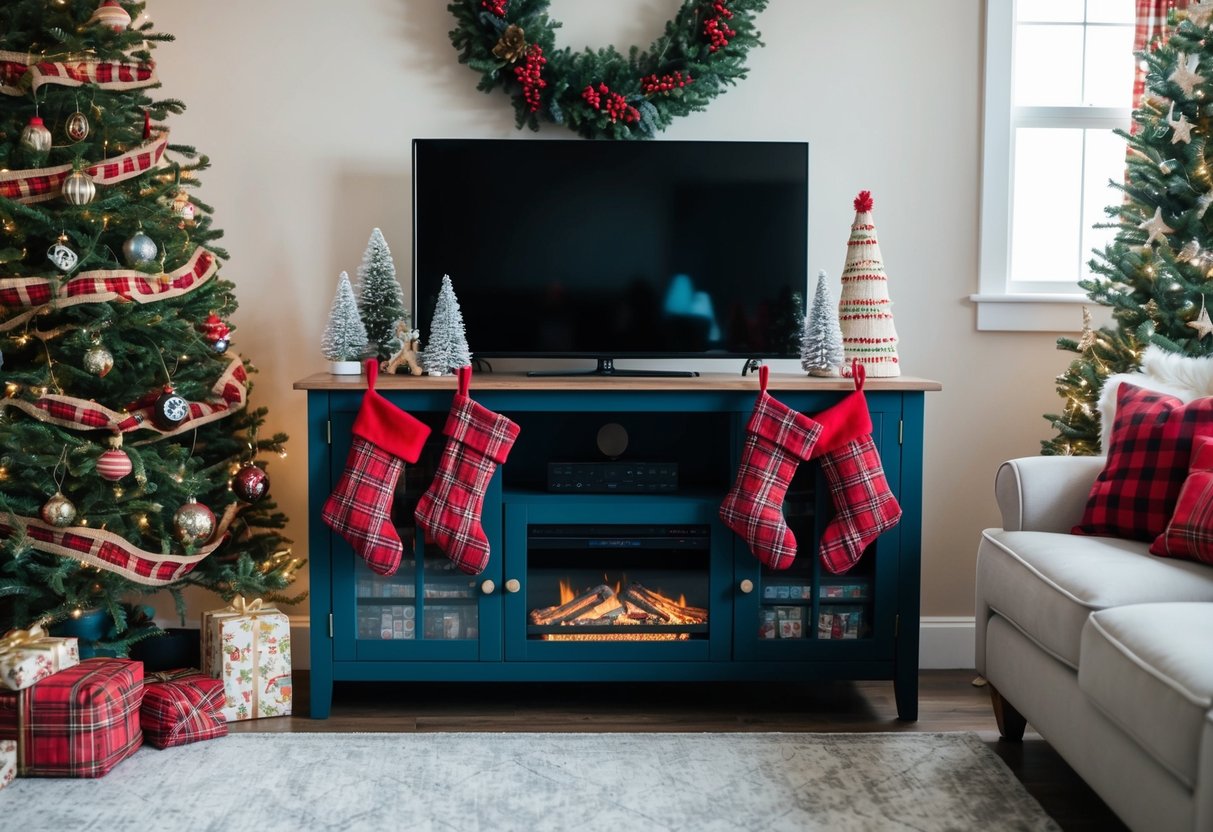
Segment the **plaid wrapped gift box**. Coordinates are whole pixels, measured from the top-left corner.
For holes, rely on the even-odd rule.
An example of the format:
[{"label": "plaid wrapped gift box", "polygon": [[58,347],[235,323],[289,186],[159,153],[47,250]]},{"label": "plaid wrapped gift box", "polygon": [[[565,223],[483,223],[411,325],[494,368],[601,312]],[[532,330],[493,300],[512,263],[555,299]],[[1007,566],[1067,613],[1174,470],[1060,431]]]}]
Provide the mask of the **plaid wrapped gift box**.
[{"label": "plaid wrapped gift box", "polygon": [[58,671],[77,665],[79,661],[78,642],[76,638],[55,638],[47,636],[41,627],[36,626],[28,630],[13,630],[0,639],[0,686],[13,690],[21,690],[28,687]]},{"label": "plaid wrapped gift box", "polygon": [[141,725],[145,740],[156,748],[166,748],[228,735],[227,721],[220,712],[225,702],[224,681],[207,676],[194,668],[152,673],[146,677],[141,712]]},{"label": "plaid wrapped gift box", "polygon": [[104,775],[142,745],[139,715],[143,691],[142,663],[110,658],[94,658],[54,674],[31,688],[16,692],[0,690],[0,739],[17,739],[19,775],[92,778]]},{"label": "plaid wrapped gift box", "polygon": [[17,766],[17,745],[15,740],[0,740],[0,789],[2,789],[15,778]]},{"label": "plaid wrapped gift box", "polygon": [[221,713],[228,722],[264,717],[290,715],[293,690],[291,668],[289,616],[271,607],[263,607],[261,599],[248,602],[238,596],[227,609],[202,612],[202,672],[207,675],[224,681],[226,700]]}]

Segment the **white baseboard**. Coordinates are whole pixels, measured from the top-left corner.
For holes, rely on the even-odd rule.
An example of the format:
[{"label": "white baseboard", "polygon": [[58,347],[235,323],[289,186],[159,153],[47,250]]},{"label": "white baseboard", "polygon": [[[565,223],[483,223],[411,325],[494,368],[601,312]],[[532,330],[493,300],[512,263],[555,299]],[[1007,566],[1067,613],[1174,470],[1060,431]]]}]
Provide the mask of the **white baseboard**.
[{"label": "white baseboard", "polygon": [[[968,669],[974,667],[975,627],[975,618],[963,617],[925,617],[921,619],[920,636],[920,658],[919,665],[921,669]],[[306,615],[291,615],[290,619],[292,640],[292,663],[294,668],[303,669],[310,667],[310,617]]]},{"label": "white baseboard", "polygon": [[945,617],[922,617],[920,624],[920,650],[919,669],[972,669],[975,663],[975,618],[971,616]]}]

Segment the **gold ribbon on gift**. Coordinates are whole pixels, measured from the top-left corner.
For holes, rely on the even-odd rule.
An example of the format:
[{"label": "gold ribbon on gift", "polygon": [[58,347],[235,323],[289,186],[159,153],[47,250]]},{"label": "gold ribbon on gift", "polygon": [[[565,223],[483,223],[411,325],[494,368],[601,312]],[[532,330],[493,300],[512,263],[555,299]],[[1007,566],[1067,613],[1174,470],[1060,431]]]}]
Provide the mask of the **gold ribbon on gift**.
[{"label": "gold ribbon on gift", "polygon": [[[261,611],[263,606],[263,601],[260,597],[248,602],[243,596],[237,595],[227,608],[241,615],[253,615]],[[264,611],[273,611],[268,608]]]},{"label": "gold ribbon on gift", "polygon": [[7,633],[0,641],[0,656],[6,653],[15,652],[19,650],[38,649],[53,649],[53,645],[38,644],[43,640],[47,638],[47,634],[40,625],[35,625],[27,630],[15,629]]}]

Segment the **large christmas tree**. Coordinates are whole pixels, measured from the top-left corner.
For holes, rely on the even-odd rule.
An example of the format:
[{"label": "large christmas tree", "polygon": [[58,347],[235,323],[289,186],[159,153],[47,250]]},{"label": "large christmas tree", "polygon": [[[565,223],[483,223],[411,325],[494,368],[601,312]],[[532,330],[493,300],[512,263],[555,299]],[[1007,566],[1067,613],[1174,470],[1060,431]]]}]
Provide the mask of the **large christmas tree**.
[{"label": "large christmas tree", "polygon": [[1044,454],[1099,454],[1099,419],[1096,405],[1103,382],[1109,375],[1135,369],[1143,349],[1150,344],[1178,353],[1202,357],[1213,351],[1210,296],[1213,292],[1213,215],[1208,212],[1213,202],[1213,148],[1205,148],[1213,134],[1213,119],[1208,102],[1213,99],[1213,2],[1208,0],[1169,14],[1169,40],[1158,40],[1137,58],[1146,64],[1146,94],[1133,115],[1133,131],[1118,131],[1128,142],[1128,169],[1125,183],[1111,183],[1123,193],[1124,200],[1106,209],[1118,234],[1090,263],[1095,276],[1079,282],[1094,302],[1111,307],[1115,326],[1092,329],[1086,321],[1081,339],[1059,338],[1058,346],[1079,355],[1056,381],[1065,406],[1060,414],[1046,414],[1058,435],[1042,443]]},{"label": "large christmas tree", "polygon": [[156,629],[129,619],[130,604],[142,594],[168,589],[184,612],[181,590],[193,584],[231,595],[277,597],[300,564],[279,532],[286,520],[266,496],[266,452],[282,453],[285,436],[261,433],[266,411],[248,407],[250,365],[229,344],[234,285],[217,274],[223,253],[208,205],[197,198],[198,174],[209,162],[188,146],[171,143],[167,117],[185,109],[180,101],[151,97],[159,86],[151,50],[170,39],[142,19],[144,3],[91,0],[8,0],[0,6],[0,347],[4,387],[0,416],[0,630],[62,619],[96,607],[108,612],[116,652]]}]

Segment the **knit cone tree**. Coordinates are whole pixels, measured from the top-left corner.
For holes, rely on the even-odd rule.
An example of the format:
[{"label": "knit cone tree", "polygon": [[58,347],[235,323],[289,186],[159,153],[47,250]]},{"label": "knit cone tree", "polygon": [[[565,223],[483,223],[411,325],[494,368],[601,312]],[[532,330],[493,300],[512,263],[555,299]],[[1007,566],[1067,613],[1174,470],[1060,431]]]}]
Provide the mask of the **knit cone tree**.
[{"label": "knit cone tree", "polygon": [[422,365],[428,375],[445,375],[471,363],[471,356],[466,338],[462,314],[449,275],[444,275],[432,318],[428,342],[421,355]]},{"label": "knit cone tree", "polygon": [[396,333],[397,324],[402,322],[407,326],[410,317],[404,306],[403,293],[389,247],[380,229],[374,227],[357,272],[358,282],[358,307],[362,322],[365,326],[367,338],[377,346],[377,354],[380,359],[389,359],[404,346]]},{"label": "knit cone tree", "polygon": [[872,216],[873,201],[869,191],[861,191],[854,201],[856,216],[852,225],[841,282],[839,317],[844,349],[844,374],[849,375],[852,359],[864,363],[867,377],[895,377],[900,375],[897,341],[883,261]]},{"label": "knit cone tree", "polygon": [[826,271],[820,270],[812,307],[804,322],[801,345],[801,366],[809,375],[827,377],[839,376],[844,359],[844,351],[840,323],[829,291]]}]

